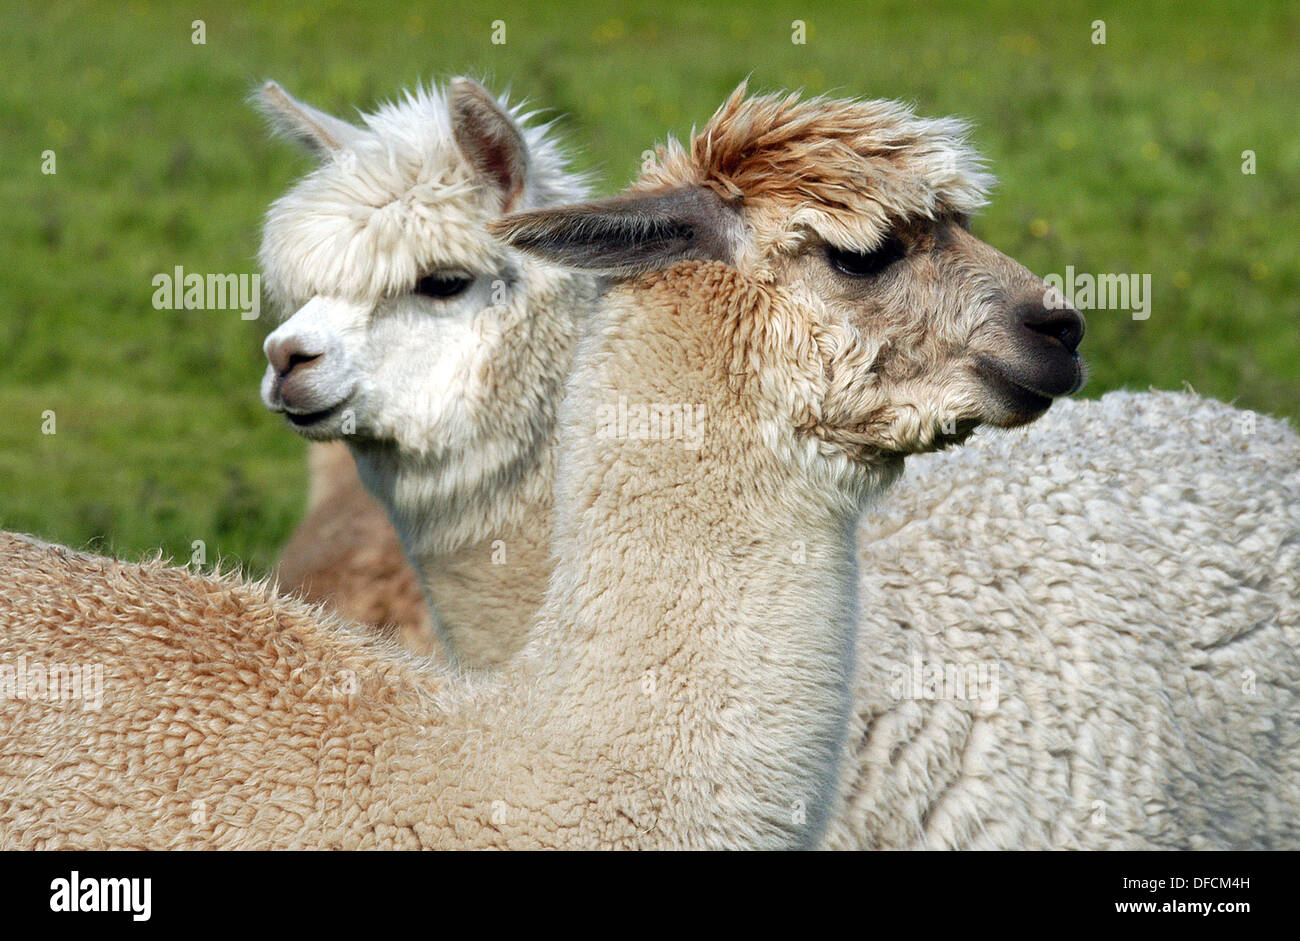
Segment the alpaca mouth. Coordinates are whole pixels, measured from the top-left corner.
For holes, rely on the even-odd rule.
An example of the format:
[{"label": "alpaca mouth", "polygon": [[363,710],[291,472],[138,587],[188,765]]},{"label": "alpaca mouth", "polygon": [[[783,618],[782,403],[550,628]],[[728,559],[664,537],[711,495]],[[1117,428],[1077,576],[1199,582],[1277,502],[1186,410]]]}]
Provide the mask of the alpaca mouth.
[{"label": "alpaca mouth", "polygon": [[353,398],[351,386],[341,397],[336,389],[331,390],[323,396],[315,391],[287,383],[284,376],[277,373],[269,366],[262,385],[262,400],[266,408],[274,413],[282,415],[296,432],[308,438],[322,440],[337,436],[338,432],[335,428],[339,416],[346,413],[348,404]]},{"label": "alpaca mouth", "polygon": [[1075,393],[1084,383],[1084,372],[1081,360],[1076,356],[1058,357],[1048,370],[1033,370],[1037,375],[1028,375],[1014,371],[1010,365],[986,356],[976,357],[975,370],[994,400],[990,423],[1002,427],[1013,427],[1031,422],[1046,412],[1056,397]]},{"label": "alpaca mouth", "polygon": [[327,407],[308,411],[289,407],[282,400],[274,410],[281,413],[296,433],[310,440],[332,440],[351,433],[351,429],[345,427],[349,411],[348,404],[350,399],[346,397]]},{"label": "alpaca mouth", "polygon": [[963,444],[979,425],[978,421],[965,419],[955,423],[954,430],[950,432],[942,431],[934,436],[927,450],[936,451],[945,449]]},{"label": "alpaca mouth", "polygon": [[338,411],[339,405],[322,410],[304,413],[297,413],[286,410],[284,414],[287,420],[296,427],[303,428],[313,425],[325,420]]}]

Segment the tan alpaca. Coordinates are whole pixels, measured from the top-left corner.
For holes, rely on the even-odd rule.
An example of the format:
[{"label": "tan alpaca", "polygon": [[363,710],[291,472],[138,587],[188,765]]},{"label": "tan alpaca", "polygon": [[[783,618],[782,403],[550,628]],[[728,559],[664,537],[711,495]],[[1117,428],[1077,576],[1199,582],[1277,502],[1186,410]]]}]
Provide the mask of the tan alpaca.
[{"label": "tan alpaca", "polygon": [[[511,217],[505,236],[531,251],[614,274],[581,347],[560,416],[554,543],[557,565],[527,648],[496,677],[460,678],[362,629],[256,586],[153,565],[130,565],[2,536],[7,582],[0,617],[10,655],[103,665],[105,695],[97,711],[37,692],[0,712],[0,841],[5,846],[444,846],[747,847],[817,845],[833,805],[852,673],[857,581],[852,532],[863,503],[899,470],[903,456],[988,420],[1007,425],[1033,420],[1051,400],[1018,383],[1069,389],[1081,379],[1077,359],[1062,346],[1045,355],[1022,339],[1023,298],[1041,296],[1039,280],[956,225],[973,196],[936,172],[914,219],[860,218],[853,187],[934,150],[965,159],[953,125],[843,101],[774,108],[772,99],[734,100],[713,124],[715,150],[670,160],[645,186],[619,199]],[[698,445],[607,424],[609,409],[620,403],[692,406],[708,423]],[[901,282],[941,272],[956,282],[930,316],[882,308]],[[795,174],[788,187],[746,186],[749,160]],[[798,187],[812,195],[795,228],[774,206]],[[807,159],[784,166],[792,149]]]}]

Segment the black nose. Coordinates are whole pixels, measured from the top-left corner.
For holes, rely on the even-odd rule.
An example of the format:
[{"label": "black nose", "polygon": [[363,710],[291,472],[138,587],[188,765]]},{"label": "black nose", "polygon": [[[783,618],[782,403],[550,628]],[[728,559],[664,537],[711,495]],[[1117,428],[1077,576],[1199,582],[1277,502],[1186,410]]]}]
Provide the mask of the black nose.
[{"label": "black nose", "polygon": [[1037,301],[1020,304],[1013,312],[1014,321],[1026,330],[1057,342],[1069,353],[1075,353],[1084,335],[1086,324],[1082,314],[1070,307],[1052,307]]}]

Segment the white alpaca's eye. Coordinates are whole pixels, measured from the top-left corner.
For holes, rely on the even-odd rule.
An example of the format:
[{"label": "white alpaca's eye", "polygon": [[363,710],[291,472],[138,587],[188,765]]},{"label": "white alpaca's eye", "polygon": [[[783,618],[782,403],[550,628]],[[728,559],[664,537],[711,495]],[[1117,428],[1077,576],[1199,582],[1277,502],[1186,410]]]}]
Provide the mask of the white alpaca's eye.
[{"label": "white alpaca's eye", "polygon": [[855,278],[874,277],[907,255],[907,249],[903,242],[895,236],[888,236],[876,250],[866,253],[827,246],[827,257],[833,267],[842,274]]},{"label": "white alpaca's eye", "polygon": [[463,275],[453,275],[434,273],[423,277],[416,284],[415,293],[428,297],[444,299],[456,296],[464,292],[474,280],[470,277]]}]

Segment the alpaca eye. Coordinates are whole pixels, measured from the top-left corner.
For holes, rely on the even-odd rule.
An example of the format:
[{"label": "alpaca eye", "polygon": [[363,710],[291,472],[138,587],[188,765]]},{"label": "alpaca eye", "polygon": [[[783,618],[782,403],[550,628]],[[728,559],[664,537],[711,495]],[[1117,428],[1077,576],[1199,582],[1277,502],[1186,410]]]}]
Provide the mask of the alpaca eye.
[{"label": "alpaca eye", "polygon": [[416,284],[415,293],[434,298],[448,298],[456,296],[464,292],[474,280],[468,276],[460,275],[430,274],[420,279]]},{"label": "alpaca eye", "polygon": [[877,276],[906,255],[906,247],[898,237],[889,236],[875,251],[864,253],[828,246],[827,253],[831,265],[839,272],[849,277],[858,278]]}]

